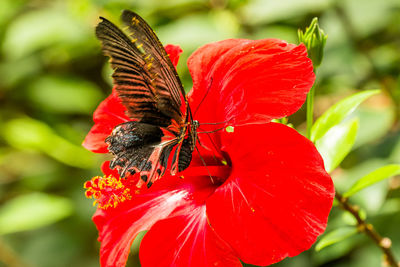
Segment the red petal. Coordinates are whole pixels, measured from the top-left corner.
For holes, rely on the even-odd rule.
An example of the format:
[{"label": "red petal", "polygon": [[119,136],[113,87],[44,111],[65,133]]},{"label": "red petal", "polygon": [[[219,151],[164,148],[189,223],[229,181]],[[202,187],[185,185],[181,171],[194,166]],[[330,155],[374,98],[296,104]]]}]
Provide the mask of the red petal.
[{"label": "red petal", "polygon": [[105,176],[109,176],[111,175],[115,177],[119,177],[119,174],[117,169],[116,168],[112,169],[110,169],[109,164],[110,166],[110,161],[104,161],[101,166],[101,169],[103,173]]},{"label": "red petal", "polygon": [[165,49],[171,60],[171,61],[175,67],[177,66],[179,59],[180,55],[183,51],[180,47],[180,46],[169,44],[165,46]]},{"label": "red petal", "polygon": [[242,266],[240,262],[226,243],[218,238],[207,222],[207,217],[205,211],[205,205],[197,205],[193,204],[184,206],[174,213],[173,217],[157,222],[145,236],[141,243],[140,252],[141,263],[143,267],[163,266],[188,267],[203,267],[212,266],[229,267]]},{"label": "red petal", "polygon": [[116,208],[111,208],[104,210],[98,209],[93,218],[99,232],[99,236],[98,240],[101,242],[100,255],[101,267],[114,267],[125,266],[127,258],[129,254],[131,245],[133,241],[139,232],[150,229],[151,226],[159,220],[166,218],[178,206],[187,202],[184,198],[188,193],[186,188],[180,188],[173,190],[164,187],[156,186],[162,183],[155,183],[147,194],[134,195],[132,200],[120,203]]},{"label": "red petal", "polygon": [[89,150],[98,153],[106,153],[109,151],[107,149],[108,145],[104,142],[105,138],[109,136],[113,128],[119,124],[129,121],[129,118],[125,114],[126,109],[121,103],[114,89],[109,97],[102,101],[95,111],[93,117],[95,124],[87,135],[83,143],[84,147]]},{"label": "red petal", "polygon": [[252,125],[235,127],[234,133],[224,133],[222,149],[228,153],[232,162],[232,172],[229,178],[207,201],[207,212],[211,226],[215,229],[216,233],[229,244],[244,262],[257,265],[268,265],[279,261],[288,256],[294,256],[310,248],[318,236],[324,232],[334,196],[334,187],[331,179],[324,169],[323,160],[311,142],[292,129],[282,124],[270,123],[263,125]]},{"label": "red petal", "polygon": [[[200,48],[189,58],[188,64],[193,80],[193,88],[190,94],[190,103],[196,120],[203,122],[210,122],[210,113],[214,122],[228,121],[233,125],[238,125],[246,123],[254,123],[267,122],[274,118],[278,118],[290,115],[299,109],[306,99],[306,95],[314,82],[314,74],[311,60],[307,58],[307,53],[304,45],[296,46],[277,39],[267,39],[255,41],[240,39],[233,39],[206,45]],[[198,113],[196,111],[201,102]]]},{"label": "red petal", "polygon": [[110,134],[112,130],[113,129],[108,126],[107,126],[100,124],[95,123],[87,135],[86,135],[85,139],[82,144],[86,149],[96,153],[108,153],[108,149],[107,148],[108,146],[104,141]]}]

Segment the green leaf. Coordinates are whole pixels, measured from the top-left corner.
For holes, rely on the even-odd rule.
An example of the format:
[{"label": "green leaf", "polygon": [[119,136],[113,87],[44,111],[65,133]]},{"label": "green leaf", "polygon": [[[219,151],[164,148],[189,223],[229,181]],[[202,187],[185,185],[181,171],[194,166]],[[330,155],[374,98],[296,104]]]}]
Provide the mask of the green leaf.
[{"label": "green leaf", "polygon": [[326,247],[330,246],[334,244],[344,240],[352,236],[357,233],[357,229],[354,227],[343,227],[334,230],[326,234],[320,239],[315,248],[316,251],[319,251]]},{"label": "green leaf", "polygon": [[[360,147],[368,143],[373,142],[380,139],[385,137],[391,128],[394,124],[395,117],[395,113],[390,106],[383,108],[375,108],[365,106],[367,107],[360,107],[354,112],[352,116],[359,118],[360,126],[356,142],[354,147]],[[398,160],[394,160],[393,162],[398,162]],[[400,157],[396,158],[400,160]]]},{"label": "green leaf", "polygon": [[[47,9],[31,9],[31,11],[22,13],[11,20],[6,32],[2,48],[6,58],[14,59],[21,58],[41,49],[52,47],[52,48],[70,44],[79,44],[87,39],[92,29],[87,25],[82,24],[71,16],[65,10],[54,8]],[[59,57],[64,56],[59,54]]]},{"label": "green leaf", "polygon": [[73,206],[70,200],[62,197],[49,195],[42,193],[31,193],[23,196],[19,196],[7,202],[0,208],[0,234],[5,234],[34,229],[51,224],[71,215],[73,211]]},{"label": "green leaf", "polygon": [[26,5],[26,1],[24,0],[3,0],[1,1],[0,2],[0,28],[4,29],[4,26],[17,15],[22,6]]},{"label": "green leaf", "polygon": [[[236,35],[238,27],[238,21],[234,22],[234,18],[230,15],[218,15],[214,13],[205,14],[197,13],[190,16],[185,16],[168,24],[158,28],[157,34],[163,43],[178,43],[188,51],[197,49],[201,44],[213,42],[231,37]],[[230,27],[221,26],[230,24]],[[225,21],[219,21],[222,17]]]},{"label": "green leaf", "polygon": [[357,118],[335,126],[330,129],[323,137],[317,140],[315,144],[318,150],[323,157],[326,171],[330,172],[338,166],[351,150],[355,142],[358,128],[358,119]]},{"label": "green leaf", "polygon": [[[357,221],[353,214],[352,214],[348,211],[343,211],[341,217],[342,217],[342,221],[347,225],[354,226],[356,226],[358,222]],[[358,216],[359,215],[361,219],[365,220],[367,217],[367,213],[364,209],[360,208],[358,212]]]},{"label": "green leaf", "polygon": [[30,149],[42,152],[59,161],[71,166],[82,168],[87,168],[94,165],[94,159],[93,155],[82,147],[73,144],[58,135],[45,123],[29,118],[20,118],[18,119],[10,120],[4,125],[2,134],[7,142],[11,145],[22,150]]},{"label": "green leaf", "polygon": [[368,174],[357,181],[348,191],[343,194],[344,197],[349,197],[353,195],[363,189],[383,180],[391,177],[396,175],[400,175],[400,165],[398,164],[391,164],[393,165],[388,165],[380,168]]},{"label": "green leaf", "polygon": [[274,25],[273,22],[277,22],[300,16],[307,14],[314,14],[329,7],[332,1],[330,0],[322,0],[318,1],[312,0],[297,0],[299,1],[285,0],[266,1],[264,0],[255,0],[247,2],[240,11],[240,13],[246,23],[252,25]]},{"label": "green leaf", "polygon": [[73,76],[62,76],[51,75],[47,76],[43,76],[31,82],[28,87],[28,96],[32,102],[34,102],[38,108],[42,109],[48,112],[67,113],[79,113],[88,114],[92,113],[95,108],[100,101],[102,97],[100,90],[97,86],[86,80]]},{"label": "green leaf", "polygon": [[316,121],[311,130],[311,141],[315,142],[319,139],[330,129],[334,126],[340,123],[343,119],[354,111],[356,107],[369,97],[376,94],[380,92],[379,90],[370,90],[355,94],[342,100],[331,107],[320,117]]},{"label": "green leaf", "polygon": [[352,0],[343,2],[343,9],[349,17],[349,21],[360,39],[369,36],[374,33],[378,32],[388,26],[390,22],[390,11],[395,6],[390,2],[397,2],[397,7],[399,2],[397,1],[388,1],[370,0],[366,1]]}]

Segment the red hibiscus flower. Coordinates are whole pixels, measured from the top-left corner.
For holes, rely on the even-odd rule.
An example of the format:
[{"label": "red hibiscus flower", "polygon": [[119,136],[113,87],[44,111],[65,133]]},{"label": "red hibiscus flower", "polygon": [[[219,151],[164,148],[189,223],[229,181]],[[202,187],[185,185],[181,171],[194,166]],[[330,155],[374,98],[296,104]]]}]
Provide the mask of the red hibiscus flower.
[{"label": "red hibiscus flower", "polygon": [[[330,177],[325,171],[322,159],[313,144],[294,130],[282,124],[274,123],[270,120],[287,116],[298,110],[304,102],[307,94],[314,81],[313,68],[303,45],[296,46],[279,40],[269,39],[254,41],[233,39],[206,45],[197,50],[189,59],[188,64],[193,80],[193,88],[188,96],[195,120],[206,123],[227,121],[230,127],[211,133],[198,133],[202,146],[198,145],[202,159],[195,151],[190,166],[176,176],[166,174],[150,188],[136,188],[137,174],[124,179],[119,178],[117,172],[109,169],[107,164],[103,165],[104,177],[97,177],[86,183],[87,195],[95,198],[99,206],[93,218],[98,229],[101,245],[100,260],[102,266],[125,266],[132,242],[140,231],[148,230],[142,241],[139,254],[142,266],[241,266],[241,262],[257,265],[268,265],[296,255],[308,249],[325,229],[335,190]],[[100,104],[94,114],[94,125],[83,144],[88,150],[107,154],[107,145],[104,141],[116,125],[130,120],[117,96],[114,92]],[[175,65],[181,51],[179,47],[168,45],[166,49]],[[202,125],[198,132],[216,129],[219,125]]]}]

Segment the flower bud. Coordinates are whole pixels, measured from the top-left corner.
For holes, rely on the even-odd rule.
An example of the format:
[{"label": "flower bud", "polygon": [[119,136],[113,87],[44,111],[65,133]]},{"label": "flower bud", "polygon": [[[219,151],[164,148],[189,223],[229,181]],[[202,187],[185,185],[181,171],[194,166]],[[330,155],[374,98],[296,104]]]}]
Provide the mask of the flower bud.
[{"label": "flower bud", "polygon": [[310,26],[306,28],[305,32],[299,29],[298,32],[299,41],[305,44],[307,48],[309,58],[311,59],[313,63],[314,69],[318,67],[321,63],[323,58],[323,52],[326,42],[327,36],[319,26],[318,22],[318,18],[314,18],[311,23]]}]

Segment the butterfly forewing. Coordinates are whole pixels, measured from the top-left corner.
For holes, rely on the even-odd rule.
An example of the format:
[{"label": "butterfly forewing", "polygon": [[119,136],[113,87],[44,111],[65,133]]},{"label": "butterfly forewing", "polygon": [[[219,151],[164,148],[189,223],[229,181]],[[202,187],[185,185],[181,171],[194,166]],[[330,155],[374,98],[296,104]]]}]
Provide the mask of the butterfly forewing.
[{"label": "butterfly forewing", "polygon": [[[174,119],[179,124],[183,124],[185,119],[185,100],[184,91],[176,71],[169,58],[165,50],[152,30],[144,20],[134,13],[129,11],[124,11],[122,17],[125,23],[128,18],[133,23],[128,27],[131,33],[129,37],[109,21],[103,18],[101,23],[96,27],[96,35],[102,41],[104,53],[111,58],[111,64],[114,70],[113,79],[114,77],[115,88],[123,103],[128,108],[128,115],[133,119],[137,119],[147,123],[160,124],[167,127],[170,123],[170,119]],[[135,33],[132,29],[136,29]]]},{"label": "butterfly forewing", "polygon": [[163,46],[154,32],[151,28],[140,16],[129,10],[124,10],[121,16],[122,21],[128,28],[128,30],[132,39],[138,47],[144,51],[151,67],[155,69],[159,75],[157,75],[154,82],[158,96],[163,99],[159,104],[159,108],[168,112],[169,109],[173,109],[173,111],[178,111],[182,114],[186,113],[185,96],[184,90],[174,66],[173,65]]},{"label": "butterfly forewing", "polygon": [[[96,28],[96,35],[102,43],[102,47],[104,54],[110,57],[111,65],[114,70],[113,78],[114,78],[115,89],[127,110],[128,115],[131,119],[146,122],[150,121],[165,126],[171,124],[171,117],[165,114],[157,108],[155,90],[152,84],[155,74],[150,72],[146,67],[146,63],[141,52],[137,48],[125,34],[113,24],[102,17],[102,21]],[[179,117],[179,114],[174,115]]]},{"label": "butterfly forewing", "polygon": [[[110,164],[111,168],[117,168],[121,177],[131,174],[140,173],[141,180],[139,180],[138,186],[145,183],[149,186],[163,175],[167,167],[170,154],[174,151],[180,151],[182,144],[187,132],[187,124],[189,107],[186,103],[184,90],[175,69],[164,48],[148,24],[138,15],[129,11],[123,11],[122,18],[130,33],[129,37],[111,22],[104,18],[96,28],[96,35],[102,43],[103,52],[110,57],[111,65],[114,70],[113,77],[116,91],[127,111],[127,115],[132,121],[117,126],[106,140],[109,151],[115,156]],[[177,169],[177,162],[179,158],[175,157],[172,162],[173,169]]]}]

